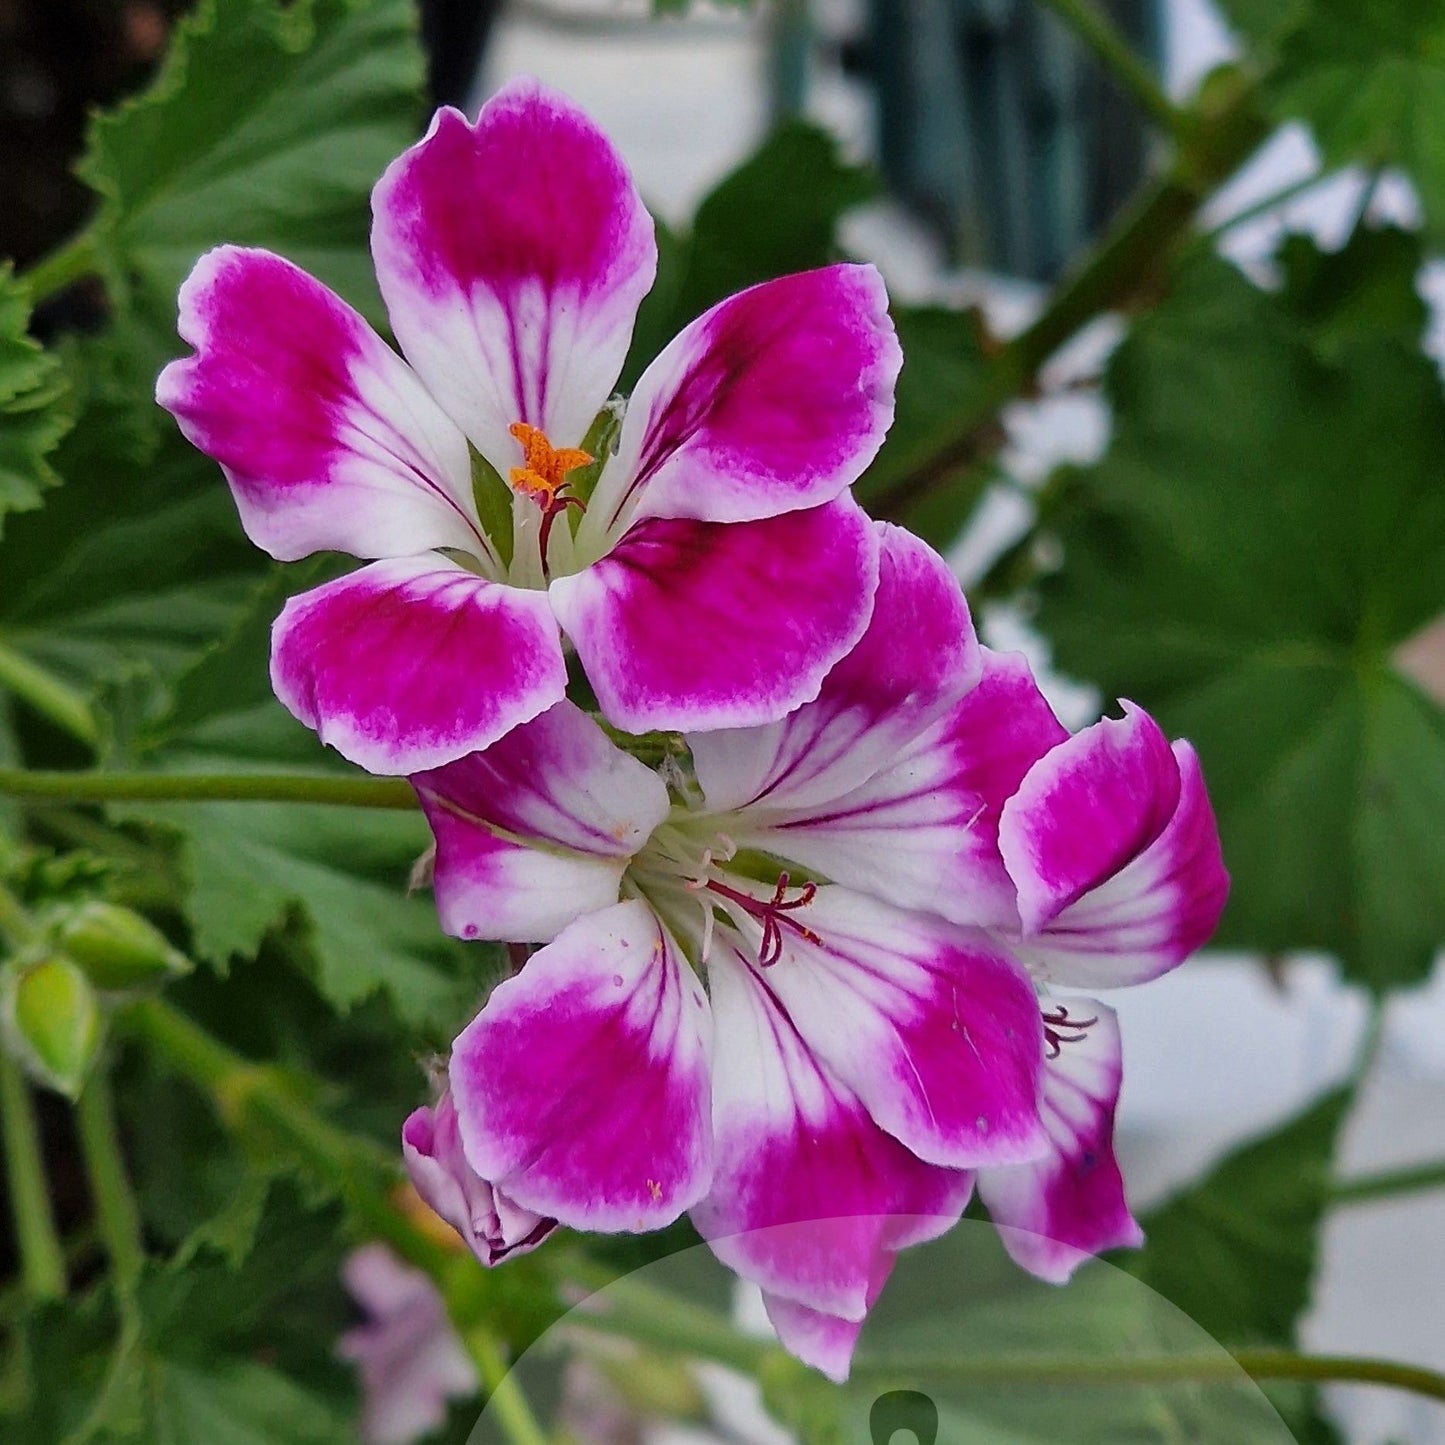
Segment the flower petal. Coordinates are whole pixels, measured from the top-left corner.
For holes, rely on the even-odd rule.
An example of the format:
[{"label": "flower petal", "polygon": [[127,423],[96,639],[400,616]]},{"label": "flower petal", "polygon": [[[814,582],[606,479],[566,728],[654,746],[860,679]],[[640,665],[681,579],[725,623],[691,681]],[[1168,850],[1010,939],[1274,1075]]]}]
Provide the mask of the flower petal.
[{"label": "flower petal", "polygon": [[867,624],[877,575],[877,542],[870,522],[850,499],[841,499],[821,507],[740,525],[653,519],[633,528],[613,552],[581,573],[553,581],[549,593],[555,613],[573,643],[608,721],[630,731],[740,727],[771,722],[816,694],[829,670],[857,641]]},{"label": "flower petal", "polygon": [[1075,987],[1098,988],[1119,987],[1147,981],[1177,966],[1211,938],[1227,899],[1229,883],[1214,817],[1195,751],[1184,741],[1172,745],[1180,780],[1178,807],[1161,835],[1113,875],[1063,909],[1041,931],[1025,938],[1015,946],[1035,976]]},{"label": "flower petal", "polygon": [[541,1243],[556,1228],[556,1222],[520,1207],[470,1168],[463,1154],[455,1109],[449,1093],[445,1093],[433,1108],[420,1107],[407,1118],[402,1129],[402,1155],[415,1190],[432,1210],[453,1227],[480,1261],[491,1268],[512,1254],[526,1253]]},{"label": "flower petal", "polygon": [[289,561],[319,550],[337,550],[368,558],[411,555],[435,547],[457,547],[494,561],[472,502],[471,471],[465,438],[434,402],[414,374],[342,299],[288,261],[264,251],[222,246],[203,255],[181,289],[179,331],[197,354],[167,365],[157,384],[157,401],[175,415],[186,438],[222,465],[249,538],[276,558]]},{"label": "flower petal", "polygon": [[[780,810],[750,808],[729,824],[733,841],[798,862],[813,873],[905,907],[924,910],[959,924],[1018,929],[1015,890],[998,850],[998,824],[1003,804],[1035,760],[1068,735],[1040,694],[1023,657],[982,650],[983,677],[941,720],[893,752],[889,761],[863,783],[833,800]],[[734,734],[713,734],[693,740],[694,755],[710,799],[720,760]],[[748,776],[749,753],[740,747],[729,763],[727,782]],[[804,775],[814,759],[801,751],[797,772]],[[801,728],[802,709],[778,728]],[[795,784],[790,777],[778,790],[786,795]],[[832,675],[824,685],[824,697],[834,685]]]},{"label": "flower petal", "polygon": [[1068,905],[1118,871],[1159,837],[1176,811],[1180,791],[1179,768],[1166,737],[1146,713],[1125,701],[1123,718],[1101,720],[1051,749],[1025,776],[1015,795],[1005,804],[1000,825],[1000,850],[1018,890],[1018,905],[1025,933],[1037,933]]},{"label": "flower petal", "polygon": [[1022,968],[981,932],[958,928],[839,887],[824,887],[804,909],[786,915],[813,933],[811,939],[785,923],[781,959],[766,971],[767,983],[812,1051],[857,1095],[877,1123],[926,1161],[956,1169],[1035,1158],[1045,1145],[1036,1102],[1042,1043],[1037,997]]},{"label": "flower petal", "polygon": [[1068,999],[1068,1014],[1075,1019],[1096,1019],[1079,1037],[1065,1041],[1043,1071],[1042,1110],[1051,1143],[1050,1151],[1037,1161],[1013,1167],[978,1171],[978,1189],[1014,1261],[1049,1282],[1064,1283],[1083,1260],[1110,1248],[1140,1246],[1144,1236],[1129,1211],[1113,1147],[1114,1117],[1122,1073],[1119,1035],[1115,1013],[1093,999]]},{"label": "flower petal", "polygon": [[436,555],[380,561],[288,600],[273,628],[270,678],[279,700],[326,743],[356,764],[376,774],[405,774],[440,765],[493,742],[562,698],[567,683],[560,642],[544,597],[487,581]]},{"label": "flower petal", "polygon": [[578,445],[611,391],[626,355],[637,310],[656,273],[654,226],[621,159],[601,131],[567,99],[527,79],[508,84],[484,105],[474,126],[450,106],[437,111],[426,137],[390,165],[374,191],[372,247],[379,283],[399,345],[434,395],[487,459],[504,473],[523,456],[507,428],[518,421],[540,428],[557,447]]},{"label": "flower petal", "polygon": [[897,1240],[897,1217],[923,1215],[956,1220],[968,1201],[972,1180],[967,1174],[926,1164],[874,1123],[859,1098],[818,1061],[770,986],[771,980],[729,946],[715,948],[708,975],[718,1043],[713,1076],[715,1170],[711,1194],[691,1212],[694,1222],[722,1262],[766,1291],[849,1320],[861,1320],[875,1296]]},{"label": "flower petal", "polygon": [[615,459],[609,463],[596,490],[582,536],[615,536],[648,516],[727,522],[755,520],[828,502],[858,478],[876,454],[894,415],[894,388],[902,361],[882,279],[871,265],[836,265],[766,282],[725,299],[688,325],[643,373],[630,400]]},{"label": "flower petal", "polygon": [[855,1347],[864,1323],[863,1319],[852,1320],[813,1309],[779,1295],[764,1293],[764,1307],[781,1344],[792,1355],[840,1385],[847,1380]]},{"label": "flower petal", "polygon": [[582,919],[529,959],[519,975],[500,984],[454,1046],[449,1074],[466,1156],[472,1168],[525,1208],[580,1229],[635,1232],[665,1226],[706,1193],[712,1175],[709,1070],[712,1024],[705,991],[648,906],[633,899]]},{"label": "flower petal", "polygon": [[482,751],[412,779],[437,842],[434,888],[443,929],[457,937],[546,942],[579,916],[616,904],[621,877],[628,861],[669,813],[667,789],[655,773],[613,745],[593,720],[565,700]]},{"label": "flower petal", "polygon": [[979,649],[960,587],[940,556],[901,528],[874,524],[879,544],[878,581],[871,618],[858,644],[829,672],[814,700],[767,727],[727,728],[690,738],[697,775],[710,812],[748,808],[747,825],[760,827],[775,816],[791,818],[826,808],[892,761],[951,704],[977,682],[980,666]]}]

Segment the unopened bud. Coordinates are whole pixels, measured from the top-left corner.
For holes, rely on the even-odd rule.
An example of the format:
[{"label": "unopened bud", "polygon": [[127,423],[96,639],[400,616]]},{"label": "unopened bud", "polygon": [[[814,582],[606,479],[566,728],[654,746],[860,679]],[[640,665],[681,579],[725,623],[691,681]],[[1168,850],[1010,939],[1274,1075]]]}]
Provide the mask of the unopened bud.
[{"label": "unopened bud", "polygon": [[103,990],[127,990],[181,976],[191,971],[191,961],[173,946],[151,923],[130,909],[99,900],[90,900],[62,915],[52,932],[56,942],[81,968],[94,986]]},{"label": "unopened bud", "polygon": [[101,1013],[91,982],[76,964],[62,955],[50,953],[27,962],[17,961],[6,973],[3,1000],[4,1025],[8,1039],[21,1063],[41,1082],[75,1099],[79,1093],[100,1041]]}]

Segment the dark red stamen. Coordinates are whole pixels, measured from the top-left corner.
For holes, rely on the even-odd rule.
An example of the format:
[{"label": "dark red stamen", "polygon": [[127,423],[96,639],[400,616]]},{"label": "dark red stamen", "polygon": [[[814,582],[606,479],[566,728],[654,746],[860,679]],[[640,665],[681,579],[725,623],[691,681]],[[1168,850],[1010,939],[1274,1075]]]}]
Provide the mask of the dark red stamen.
[{"label": "dark red stamen", "polygon": [[550,535],[555,519],[570,506],[574,506],[581,510],[585,510],[585,503],[579,498],[566,492],[567,485],[564,481],[553,493],[543,512],[539,534],[539,546],[543,576],[549,575],[547,557]]},{"label": "dark red stamen", "polygon": [[814,931],[786,915],[811,903],[817,892],[816,884],[809,882],[801,886],[795,899],[787,900],[786,895],[789,885],[789,874],[783,871],[778,877],[772,898],[768,900],[754,898],[716,880],[709,880],[706,885],[708,889],[736,903],[762,924],[762,937],[759,945],[758,962],[761,967],[770,967],[780,959],[783,947],[783,925],[788,926],[810,943],[821,944],[821,939]]},{"label": "dark red stamen", "polygon": [[1058,1058],[1064,1045],[1083,1041],[1089,1028],[1097,1024],[1097,1017],[1080,1020],[1071,1019],[1067,1006],[1061,1005],[1042,1013],[1047,1056],[1050,1060]]}]

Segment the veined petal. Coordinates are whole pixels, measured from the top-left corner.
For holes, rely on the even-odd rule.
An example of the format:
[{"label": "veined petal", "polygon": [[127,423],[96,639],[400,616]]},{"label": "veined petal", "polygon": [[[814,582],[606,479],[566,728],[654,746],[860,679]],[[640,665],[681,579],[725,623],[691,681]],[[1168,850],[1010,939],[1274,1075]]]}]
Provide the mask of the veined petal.
[{"label": "veined petal", "polygon": [[635,1232],[666,1226],[706,1193],[712,1177],[709,1065],[713,1024],[704,989],[648,906],[632,899],[580,920],[531,957],[518,975],[500,984],[453,1047],[449,1077],[467,1159],[473,1169],[525,1208],[583,1230]]},{"label": "veined petal", "polygon": [[426,136],[387,168],[373,195],[372,249],[381,290],[400,346],[434,395],[487,459],[503,473],[522,462],[522,450],[507,429],[518,421],[540,428],[556,446],[577,446],[612,389],[626,355],[638,306],[656,275],[654,226],[621,159],[601,131],[568,100],[529,79],[510,82],[484,105],[474,126],[450,106],[438,111]]},{"label": "veined petal", "polygon": [[1144,1235],[1130,1214],[1113,1148],[1114,1115],[1123,1071],[1117,1020],[1112,1011],[1091,998],[1066,1000],[1070,1018],[1096,1021],[1059,1045],[1058,1055],[1045,1063],[1041,1107],[1050,1142],[1049,1152],[1036,1161],[1007,1168],[980,1170],[978,1188],[1011,1256],[1021,1267],[1050,1282],[1063,1283],[1088,1257],[1111,1248],[1140,1246]]},{"label": "veined petal", "polygon": [[636,525],[611,553],[582,572],[553,581],[548,595],[609,721],[629,731],[739,727],[771,722],[816,694],[830,668],[857,642],[868,622],[877,575],[877,543],[870,521],[849,498],[758,522],[727,524],[655,519]]},{"label": "veined petal", "polygon": [[381,561],[288,600],[272,633],[271,680],[279,700],[327,744],[371,773],[404,774],[437,766],[490,744],[563,697],[567,679],[558,634],[544,596],[484,580],[437,555]]},{"label": "veined petal", "polygon": [[793,1356],[840,1385],[847,1380],[855,1347],[864,1323],[863,1319],[852,1320],[822,1312],[781,1296],[764,1292],[764,1306],[781,1344]]},{"label": "veined petal", "polygon": [[894,415],[894,387],[902,362],[882,280],[872,265],[836,265],[763,283],[725,299],[687,326],[643,373],[629,403],[616,457],[609,463],[592,500],[582,537],[616,536],[635,522],[652,516],[727,522],[755,520],[828,502],[858,478],[876,454]]},{"label": "veined petal", "polygon": [[275,557],[289,561],[319,550],[338,550],[366,558],[404,556],[439,547],[456,547],[495,561],[474,511],[467,441],[409,369],[354,310],[312,276],[269,252],[224,246],[202,255],[181,290],[179,330],[196,354],[167,365],[157,383],[157,401],[175,415],[186,438],[222,465],[248,537]]},{"label": "veined petal", "polygon": [[941,558],[924,543],[898,527],[874,524],[879,544],[878,581],[871,618],[858,644],[829,672],[815,698],[787,716],[764,727],[726,728],[689,738],[699,781],[710,812],[748,809],[747,826],[764,827],[771,821],[832,812],[831,804],[890,763],[978,680],[981,665],[978,646],[961,589]]},{"label": "veined petal", "polygon": [[1016,949],[1038,977],[1078,987],[1105,988],[1141,983],[1170,970],[1207,942],[1216,927],[1228,896],[1229,878],[1224,867],[1217,828],[1197,757],[1187,742],[1172,745],[1180,779],[1178,806],[1162,834],[1116,873],[1063,909],[1041,931],[1021,940]]},{"label": "veined petal", "polygon": [[713,1081],[715,1169],[712,1191],[691,1213],[696,1225],[722,1262],[769,1293],[851,1320],[862,1320],[898,1243],[897,1216],[958,1219],[973,1185],[969,1174],[925,1164],[875,1123],[859,1098],[816,1058],[771,987],[771,979],[727,945],[716,947],[708,968],[717,1044]]},{"label": "veined petal", "polygon": [[[795,861],[813,873],[908,908],[925,910],[955,923],[1017,930],[1016,893],[998,850],[998,825],[1003,805],[1035,760],[1068,735],[1040,694],[1023,657],[984,650],[982,679],[939,721],[894,753],[891,760],[862,784],[835,799],[789,809],[748,808],[729,824],[733,841]],[[701,773],[712,779],[721,751],[713,736],[692,740]],[[740,748],[730,777],[745,777],[749,754]],[[799,766],[806,770],[810,761],[804,753]]]},{"label": "veined petal", "polygon": [[1036,1158],[1046,1143],[1036,1107],[1042,1037],[1036,993],[1021,967],[980,931],[965,930],[837,886],[820,888],[809,905],[786,916],[781,959],[765,971],[768,985],[813,1053],[856,1094],[876,1122],[924,1160],[957,1169]]},{"label": "veined petal", "polygon": [[436,839],[434,890],[443,929],[457,937],[546,942],[577,918],[617,903],[620,879],[628,861],[669,812],[666,786],[650,769],[613,745],[593,720],[565,700],[482,751],[411,779]]},{"label": "veined petal", "polygon": [[1126,701],[1122,719],[1103,719],[1054,747],[1032,767],[1003,809],[999,839],[1002,856],[1018,891],[1018,906],[1025,934],[1036,933],[1081,896],[1110,877],[1159,838],[1176,811],[1180,789],[1179,767],[1167,739],[1150,716]]}]

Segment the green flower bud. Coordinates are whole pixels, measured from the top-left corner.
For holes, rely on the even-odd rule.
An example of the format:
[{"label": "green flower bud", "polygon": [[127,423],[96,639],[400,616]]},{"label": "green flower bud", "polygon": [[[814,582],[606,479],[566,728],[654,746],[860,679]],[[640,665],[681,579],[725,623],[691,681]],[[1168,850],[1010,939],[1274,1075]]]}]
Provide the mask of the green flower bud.
[{"label": "green flower bud", "polygon": [[51,934],[65,953],[79,965],[94,986],[103,990],[126,990],[179,977],[191,971],[191,960],[174,948],[154,926],[132,910],[96,899],[62,913]]},{"label": "green flower bud", "polygon": [[101,1028],[101,1013],[93,987],[81,969],[63,955],[51,954],[17,962],[5,972],[3,1000],[3,1020],[8,1040],[22,1064],[41,1082],[73,1098],[78,1096],[98,1047]]}]

